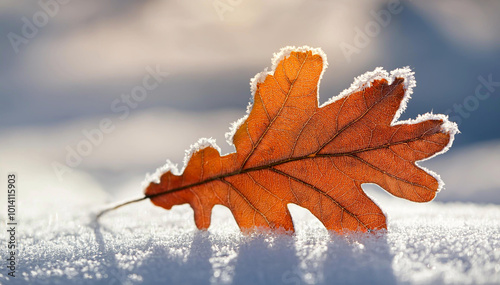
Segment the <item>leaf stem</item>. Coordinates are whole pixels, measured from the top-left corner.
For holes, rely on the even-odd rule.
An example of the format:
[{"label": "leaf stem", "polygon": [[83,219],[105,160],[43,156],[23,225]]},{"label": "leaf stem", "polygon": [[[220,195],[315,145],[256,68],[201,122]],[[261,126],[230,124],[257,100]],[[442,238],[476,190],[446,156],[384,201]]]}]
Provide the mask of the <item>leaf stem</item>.
[{"label": "leaf stem", "polygon": [[149,196],[145,196],[137,199],[127,201],[117,205],[116,206],[105,209],[98,213],[96,217],[97,220],[103,215],[106,213],[111,211],[133,203],[139,202],[146,199],[150,198]]}]

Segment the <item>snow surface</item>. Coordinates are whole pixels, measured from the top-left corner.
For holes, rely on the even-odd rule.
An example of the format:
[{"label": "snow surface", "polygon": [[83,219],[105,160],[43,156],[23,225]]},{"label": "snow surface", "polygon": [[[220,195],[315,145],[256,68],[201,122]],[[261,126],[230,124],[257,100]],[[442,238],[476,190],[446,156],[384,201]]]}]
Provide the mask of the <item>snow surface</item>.
[{"label": "snow surface", "polygon": [[[375,235],[353,234],[342,237],[328,231],[306,210],[297,206],[290,206],[297,230],[295,235],[260,233],[245,236],[240,233],[228,209],[218,205],[214,210],[213,223],[207,232],[195,229],[192,210],[186,205],[175,207],[169,212],[143,202],[120,209],[105,216],[99,222],[95,222],[89,208],[96,208],[93,199],[65,201],[65,205],[52,204],[51,209],[33,202],[34,208],[23,216],[18,238],[22,244],[18,278],[8,278],[4,268],[0,274],[0,283],[6,284],[271,284],[492,284],[500,282],[500,206],[459,203],[414,204],[380,194],[381,190],[368,184],[371,194],[389,215],[388,232]],[[0,243],[6,243],[4,234]]]}]

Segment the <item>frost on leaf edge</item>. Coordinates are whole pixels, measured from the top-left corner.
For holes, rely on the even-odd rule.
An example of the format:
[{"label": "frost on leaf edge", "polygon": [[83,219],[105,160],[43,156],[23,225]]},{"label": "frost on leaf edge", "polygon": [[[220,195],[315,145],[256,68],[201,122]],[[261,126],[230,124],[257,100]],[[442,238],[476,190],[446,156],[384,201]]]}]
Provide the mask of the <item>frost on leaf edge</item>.
[{"label": "frost on leaf edge", "polygon": [[444,183],[439,174],[420,165],[419,162],[423,162],[448,151],[452,145],[456,134],[460,132],[456,123],[449,121],[448,115],[438,114],[434,114],[431,112],[419,115],[414,119],[410,119],[398,121],[402,113],[406,110],[408,101],[411,99],[411,94],[413,94],[413,89],[416,85],[416,81],[414,76],[414,72],[408,66],[393,70],[389,73],[381,67],[374,68],[375,70],[367,72],[355,78],[354,81],[349,88],[342,91],[339,95],[332,97],[319,107],[323,107],[356,92],[360,91],[371,86],[374,81],[379,80],[386,80],[390,86],[396,78],[400,78],[404,79],[404,87],[405,93],[398,109],[391,122],[390,126],[393,126],[403,124],[416,124],[428,120],[442,120],[441,131],[450,135],[450,139],[447,145],[442,150],[427,158],[415,162],[415,165],[426,172],[438,181],[438,188],[436,192],[440,192],[444,187]]},{"label": "frost on leaf edge", "polygon": [[249,104],[247,107],[246,114],[241,118],[232,123],[231,124],[230,129],[225,135],[226,140],[229,145],[233,147],[233,139],[234,135],[238,129],[248,117],[252,109],[256,91],[257,91],[257,83],[263,83],[268,75],[273,75],[275,71],[277,66],[280,62],[286,58],[293,52],[304,52],[311,51],[313,55],[318,55],[322,58],[323,66],[317,85],[317,98],[319,103],[319,91],[321,80],[325,71],[328,66],[327,56],[321,48],[314,48],[307,46],[296,47],[294,46],[288,46],[283,48],[277,53],[273,54],[271,70],[269,72],[267,66],[263,71],[256,74],[250,81],[250,87],[251,95]]},{"label": "frost on leaf edge", "polygon": [[185,155],[183,161],[183,168],[179,171],[177,164],[172,163],[169,159],[166,160],[166,164],[156,169],[156,170],[153,174],[147,173],[145,178],[141,185],[145,192],[145,190],[149,184],[153,182],[159,185],[160,181],[161,175],[169,171],[175,175],[181,175],[184,171],[189,161],[194,153],[198,151],[207,147],[212,147],[221,153],[220,147],[216,144],[216,140],[212,138],[200,138],[198,141],[191,145],[189,149],[185,151]]}]

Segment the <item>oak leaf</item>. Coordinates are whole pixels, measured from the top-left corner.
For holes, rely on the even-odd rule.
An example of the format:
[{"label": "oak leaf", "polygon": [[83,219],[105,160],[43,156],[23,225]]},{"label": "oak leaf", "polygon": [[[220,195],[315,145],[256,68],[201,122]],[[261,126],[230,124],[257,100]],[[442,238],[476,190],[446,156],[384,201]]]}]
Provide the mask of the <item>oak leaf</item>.
[{"label": "oak leaf", "polygon": [[251,82],[253,98],[245,117],[234,123],[227,137],[229,142],[234,144],[236,152],[222,156],[213,139],[202,139],[191,147],[185,160],[185,167],[181,172],[170,162],[158,172],[162,177],[146,186],[145,194],[155,205],[168,209],[175,205],[188,203],[193,208],[196,227],[206,230],[210,225],[212,208],[217,204],[228,206],[241,230],[257,227],[294,231],[294,226],[286,204],[293,203],[308,209],[331,231],[368,231],[386,228],[386,217],[379,207],[366,195],[361,187],[362,183],[375,183],[395,196],[417,202],[431,201],[443,185],[438,175],[421,167],[415,163],[446,151],[451,145],[458,128],[443,115],[426,114],[414,120],[396,121],[406,106],[415,83],[413,72],[408,68],[394,70],[390,74],[379,68],[358,77],[348,90],[318,106],[319,83],[327,64],[326,55],[319,49],[286,47],[274,57],[272,71],[259,73]]}]

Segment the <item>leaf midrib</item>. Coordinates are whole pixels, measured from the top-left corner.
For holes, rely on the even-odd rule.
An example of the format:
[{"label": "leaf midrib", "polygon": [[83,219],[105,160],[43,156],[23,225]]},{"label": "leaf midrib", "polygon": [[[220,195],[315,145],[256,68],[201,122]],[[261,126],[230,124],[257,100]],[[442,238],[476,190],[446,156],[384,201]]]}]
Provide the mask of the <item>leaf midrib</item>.
[{"label": "leaf midrib", "polygon": [[[261,170],[267,170],[271,169],[276,166],[295,161],[298,161],[308,159],[313,159],[319,157],[343,157],[341,156],[357,157],[356,154],[369,151],[380,149],[388,148],[395,145],[405,144],[422,139],[426,136],[421,136],[423,137],[418,137],[393,143],[390,143],[374,147],[370,147],[353,151],[340,153],[322,154],[311,154],[298,157],[289,158],[281,160],[264,165],[254,167],[250,168],[237,170],[235,171],[220,175],[214,176],[198,182],[171,189],[167,191],[157,193],[145,196],[145,198],[154,198],[159,196],[176,192],[205,184],[218,180],[220,180],[225,178]],[[415,186],[426,188],[425,186],[413,183],[411,183]],[[372,165],[365,161],[363,162],[370,165]],[[410,183],[412,182],[404,180],[405,182]]]}]

